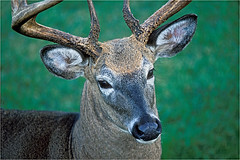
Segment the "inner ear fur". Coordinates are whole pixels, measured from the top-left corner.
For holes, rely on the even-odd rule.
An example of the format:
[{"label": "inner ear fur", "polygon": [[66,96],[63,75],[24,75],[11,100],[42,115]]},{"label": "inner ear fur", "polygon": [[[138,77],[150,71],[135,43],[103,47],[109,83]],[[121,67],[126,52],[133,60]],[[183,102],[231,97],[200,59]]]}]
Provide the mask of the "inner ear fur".
[{"label": "inner ear fur", "polygon": [[75,49],[66,47],[59,45],[47,45],[40,50],[40,55],[43,62],[46,67],[50,72],[56,76],[66,79],[75,79],[81,76],[84,76],[84,70],[88,63],[89,56],[86,55],[79,51]]},{"label": "inner ear fur", "polygon": [[147,45],[147,47],[151,49],[154,52],[155,56],[155,60],[160,57],[162,58],[165,57],[170,57],[174,56],[179,52],[184,49],[191,40],[195,32],[197,23],[197,15],[193,14],[188,14],[172,22],[162,26],[159,28],[153,31],[149,38]]}]

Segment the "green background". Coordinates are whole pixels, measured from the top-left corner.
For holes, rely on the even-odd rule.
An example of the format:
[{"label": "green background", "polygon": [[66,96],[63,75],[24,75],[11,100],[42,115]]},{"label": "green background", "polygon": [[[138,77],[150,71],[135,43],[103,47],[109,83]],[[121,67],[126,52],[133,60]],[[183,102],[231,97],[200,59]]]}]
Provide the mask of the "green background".
[{"label": "green background", "polygon": [[[238,8],[240,4],[236,1],[216,1],[212,2],[202,1],[194,1],[176,15],[170,18],[168,22],[173,20],[185,14],[194,13],[198,14],[198,25],[197,30],[190,45],[179,55],[171,59],[160,59],[155,64],[155,79],[157,99],[157,104],[163,127],[162,141],[163,153],[162,158],[239,158],[239,105],[238,94],[239,84],[238,80],[239,76],[239,67],[238,63],[239,59],[239,34],[238,30],[239,24],[239,13]],[[50,42],[25,37],[11,30],[11,7],[9,1],[1,1],[1,107],[10,109],[33,110],[53,110],[73,112],[78,112],[83,84],[85,80],[83,77],[76,80],[68,81],[55,77],[48,72],[41,61],[39,54],[39,49]],[[86,2],[78,1],[66,1],[44,12],[38,16],[37,21],[43,24],[77,35],[84,37],[88,36],[90,24],[88,8]],[[122,16],[122,1],[99,1],[94,2],[101,26],[100,42],[132,35],[130,30],[125,23]],[[134,16],[139,19],[141,23],[166,2],[164,1],[132,1],[131,8]]]}]

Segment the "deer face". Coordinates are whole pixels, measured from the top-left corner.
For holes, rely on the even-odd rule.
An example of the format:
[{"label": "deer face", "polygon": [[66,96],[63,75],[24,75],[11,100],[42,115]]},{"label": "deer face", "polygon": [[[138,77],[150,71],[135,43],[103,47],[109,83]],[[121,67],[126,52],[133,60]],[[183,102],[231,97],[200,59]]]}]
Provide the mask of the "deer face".
[{"label": "deer face", "polygon": [[155,98],[154,75],[153,76],[154,62],[161,57],[171,57],[175,55],[185,47],[190,41],[195,31],[196,27],[197,19],[196,15],[187,15],[173,22],[163,26],[153,32],[150,36],[147,45],[137,40],[135,36],[131,36],[127,38],[113,40],[100,44],[101,52],[100,56],[95,60],[83,53],[82,51],[57,45],[46,46],[41,51],[41,57],[48,70],[55,75],[67,79],[73,79],[84,75],[90,82],[92,87],[97,88],[96,98],[101,102],[103,109],[108,115],[115,125],[119,127],[123,130],[130,133],[140,142],[146,143],[155,141],[161,135],[161,125],[158,117]]},{"label": "deer face", "polygon": [[153,58],[150,54],[150,50],[142,45],[137,45],[139,44],[134,37],[124,38],[124,39],[109,41],[105,45],[112,49],[105,52],[104,61],[103,65],[99,65],[99,67],[95,73],[95,79],[104,102],[108,105],[104,105],[106,110],[111,112],[110,116],[114,121],[115,125],[116,125],[123,130],[132,134],[139,142],[148,142],[157,139],[161,132],[161,127],[160,122],[157,117],[157,112],[155,104],[154,84],[153,67]]}]

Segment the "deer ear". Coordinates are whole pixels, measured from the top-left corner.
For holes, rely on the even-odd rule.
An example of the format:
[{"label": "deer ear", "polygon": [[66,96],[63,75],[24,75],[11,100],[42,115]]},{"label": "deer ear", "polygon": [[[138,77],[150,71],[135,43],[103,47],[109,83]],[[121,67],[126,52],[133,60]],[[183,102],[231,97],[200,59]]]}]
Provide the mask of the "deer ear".
[{"label": "deer ear", "polygon": [[160,56],[161,58],[166,57],[172,57],[176,55],[179,52],[184,49],[191,40],[195,32],[197,23],[197,16],[193,14],[188,14],[170,23],[163,26],[152,32],[152,33],[149,38],[149,40],[146,47],[150,48],[155,55],[155,60],[157,60]]},{"label": "deer ear", "polygon": [[40,53],[41,57],[42,60],[47,69],[56,76],[66,79],[74,79],[84,75],[84,70],[86,65],[87,67],[88,63],[88,57],[81,53],[81,52],[74,49],[58,45],[48,45],[41,49]]}]

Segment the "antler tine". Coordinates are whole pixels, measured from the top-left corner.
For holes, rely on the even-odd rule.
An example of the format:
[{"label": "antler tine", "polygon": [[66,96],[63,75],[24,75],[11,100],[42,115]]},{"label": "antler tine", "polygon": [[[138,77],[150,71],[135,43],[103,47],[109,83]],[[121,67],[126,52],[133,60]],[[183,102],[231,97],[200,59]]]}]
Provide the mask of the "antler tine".
[{"label": "antler tine", "polygon": [[[94,47],[98,45],[92,43],[97,43],[98,35],[100,30],[96,32],[96,27],[92,27],[89,38],[84,38],[72,35],[68,33],[55,29],[38,24],[35,20],[37,15],[41,12],[63,1],[64,0],[46,0],[28,5],[26,0],[12,0],[12,28],[19,33],[30,37],[35,38],[46,40],[66,46],[78,49],[93,57],[94,58],[96,58],[99,54]],[[94,36],[95,32],[96,33],[98,33],[97,36]],[[98,27],[99,29],[99,25],[98,23]],[[90,39],[90,41],[87,40]],[[91,40],[94,39],[93,41]]]},{"label": "antler tine", "polygon": [[27,4],[27,0],[12,0],[12,26],[13,28],[18,27],[34,16],[43,11],[63,1],[64,0],[56,0],[52,1],[50,0],[46,0],[41,2],[37,2],[29,5]]},{"label": "antler tine", "polygon": [[132,33],[136,35],[136,38],[143,33],[143,31],[139,23],[139,20],[136,19],[131,12],[129,4],[129,0],[124,0],[123,11],[122,9],[123,13],[123,16],[126,23],[130,29],[131,29]]},{"label": "antler tine", "polygon": [[[133,34],[135,35],[136,39],[146,44],[151,33],[160,25],[164,22],[170,17],[176,13],[189,4],[192,0],[170,0],[163,6],[158,10],[151,16],[142,24],[140,26],[138,25],[139,24],[135,25],[136,21],[138,23],[138,20],[135,19],[132,14],[130,10],[129,4],[129,0],[124,0],[124,7],[122,8],[126,8],[128,9],[123,9],[124,15],[125,16],[129,18],[124,18],[127,24],[132,31]],[[133,30],[136,28],[140,28],[138,29],[142,31],[142,34],[136,34],[136,31]],[[124,14],[128,13],[127,14],[127,15]]]},{"label": "antler tine", "polygon": [[95,42],[95,44],[98,40],[100,31],[100,27],[96,12],[94,6],[92,2],[92,0],[87,0],[88,2],[89,9],[91,20],[91,29],[89,35],[89,40]]}]

